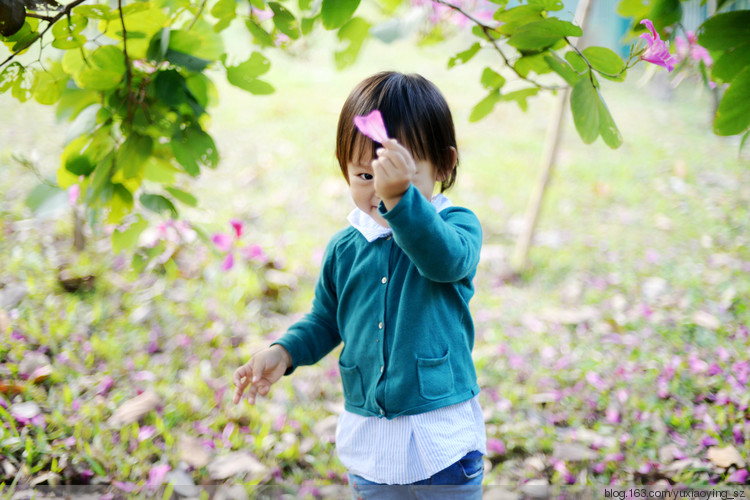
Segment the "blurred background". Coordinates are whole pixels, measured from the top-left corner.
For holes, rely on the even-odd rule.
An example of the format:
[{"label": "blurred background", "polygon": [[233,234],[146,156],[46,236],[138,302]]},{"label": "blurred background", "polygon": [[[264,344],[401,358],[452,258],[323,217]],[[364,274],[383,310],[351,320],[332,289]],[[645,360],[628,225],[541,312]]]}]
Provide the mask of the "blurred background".
[{"label": "blurred background", "polygon": [[[255,96],[227,84],[220,74],[210,74],[218,89],[208,128],[221,157],[219,167],[182,181],[199,200],[196,208],[181,208],[180,224],[153,214],[135,252],[151,259],[139,265],[127,252],[113,252],[106,223],[84,228],[87,244],[83,251],[73,249],[74,214],[66,196],[40,207],[28,196],[41,180],[54,179],[68,130],[50,108],[0,95],[0,327],[0,481],[20,485],[103,484],[116,496],[170,483],[178,493],[197,496],[196,485],[221,484],[252,496],[259,484],[290,495],[333,497],[346,476],[333,447],[336,417],[343,408],[336,353],[282,381],[255,406],[231,404],[231,372],[308,311],[324,245],[354,207],[334,156],[336,123],[341,105],[355,84],[381,69],[420,73],[440,87],[453,111],[461,162],[456,185],[446,196],[477,213],[485,231],[473,308],[476,330],[475,356],[489,440],[485,479],[499,497],[512,497],[549,488],[594,488],[612,484],[745,484],[748,452],[748,327],[750,323],[750,152],[740,152],[740,139],[712,134],[713,96],[696,73],[678,78],[638,65],[623,84],[601,81],[603,95],[625,141],[614,151],[600,141],[584,146],[566,111],[557,163],[542,208],[528,269],[512,273],[508,265],[538,170],[555,97],[545,94],[530,98],[525,113],[515,102],[502,102],[482,122],[468,122],[473,107],[486,93],[477,78],[483,63],[504,74],[492,53],[479,52],[476,63],[446,69],[450,56],[472,44],[469,33],[425,46],[408,39],[389,44],[369,39],[355,64],[338,71],[331,56],[336,43],[332,33],[320,33],[289,53],[275,53],[267,79],[277,90],[271,96]],[[591,42],[615,47],[627,25],[602,1],[593,13]],[[226,253],[210,240],[217,233],[231,235],[236,265],[226,270]],[[239,37],[228,49],[238,61],[247,58],[250,47]],[[244,232],[237,238],[229,221],[241,221]],[[691,3],[696,24],[704,7]]]}]

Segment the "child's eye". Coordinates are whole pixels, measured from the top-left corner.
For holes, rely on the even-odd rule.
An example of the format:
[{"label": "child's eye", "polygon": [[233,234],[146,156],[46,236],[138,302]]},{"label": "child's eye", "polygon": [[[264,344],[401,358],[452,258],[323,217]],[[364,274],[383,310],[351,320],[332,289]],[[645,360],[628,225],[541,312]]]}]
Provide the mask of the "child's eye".
[{"label": "child's eye", "polygon": [[373,179],[373,175],[368,173],[362,173],[357,175],[364,180],[369,180]]}]

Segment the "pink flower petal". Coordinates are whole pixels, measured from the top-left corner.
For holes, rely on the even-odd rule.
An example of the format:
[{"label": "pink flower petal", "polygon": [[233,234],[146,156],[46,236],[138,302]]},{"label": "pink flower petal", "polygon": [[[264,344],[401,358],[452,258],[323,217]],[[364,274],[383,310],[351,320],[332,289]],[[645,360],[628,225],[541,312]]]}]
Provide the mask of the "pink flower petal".
[{"label": "pink flower petal", "polygon": [[504,443],[501,439],[489,438],[486,443],[487,447],[487,451],[494,455],[502,455],[506,452],[506,448]]},{"label": "pink flower petal", "polygon": [[227,252],[231,249],[232,243],[232,237],[226,234],[219,233],[212,236],[212,242],[216,245],[219,250],[223,252]]},{"label": "pink flower petal", "polygon": [[139,428],[138,437],[138,442],[142,442],[151,438],[156,434],[156,428],[153,426],[144,426]]},{"label": "pink flower petal", "polygon": [[668,44],[660,39],[658,32],[654,28],[653,24],[649,19],[645,19],[639,24],[644,24],[650,32],[641,34],[639,38],[647,40],[648,46],[641,55],[641,59],[656,65],[664,67],[670,72],[678,62],[678,58],[670,54]]},{"label": "pink flower petal", "polygon": [[69,187],[68,190],[69,203],[70,207],[75,205],[80,193],[80,186],[77,184],[74,185]]},{"label": "pink flower petal", "polygon": [[240,220],[236,219],[231,219],[230,223],[234,229],[237,238],[240,238],[243,232],[244,227],[242,222]]},{"label": "pink flower petal", "polygon": [[727,483],[734,483],[745,484],[749,474],[747,469],[738,469],[730,475],[727,479]]},{"label": "pink flower petal", "polygon": [[162,464],[156,466],[151,469],[149,473],[149,477],[145,485],[147,489],[154,490],[160,487],[164,482],[167,473],[171,470],[171,466],[168,464]]},{"label": "pink flower petal", "polygon": [[234,257],[233,253],[229,253],[225,258],[222,264],[221,268],[223,271],[227,271],[231,269],[233,267],[234,263]]},{"label": "pink flower petal", "polygon": [[253,244],[242,248],[241,252],[244,258],[248,260],[251,260],[263,263],[268,262],[268,258],[261,247],[257,244]]},{"label": "pink flower petal", "polygon": [[379,110],[374,110],[367,115],[354,117],[354,123],[360,132],[374,141],[382,144],[382,143],[388,139],[388,135],[386,129],[382,116]]},{"label": "pink flower petal", "polygon": [[114,487],[126,493],[131,493],[138,489],[138,485],[134,483],[126,483],[122,481],[111,481]]}]

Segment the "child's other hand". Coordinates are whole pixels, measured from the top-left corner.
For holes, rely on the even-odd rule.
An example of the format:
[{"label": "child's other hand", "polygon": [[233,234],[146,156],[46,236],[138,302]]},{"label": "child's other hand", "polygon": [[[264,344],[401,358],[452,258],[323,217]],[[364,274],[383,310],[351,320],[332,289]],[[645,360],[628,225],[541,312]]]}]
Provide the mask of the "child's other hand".
[{"label": "child's other hand", "polygon": [[390,139],[383,143],[384,147],[377,150],[378,158],[372,161],[372,165],[374,173],[374,189],[383,201],[388,209],[393,207],[407,190],[416,172],[416,164],[409,150],[400,144],[394,139]]},{"label": "child's other hand", "polygon": [[233,381],[236,388],[233,400],[234,404],[238,404],[245,389],[248,388],[248,400],[250,404],[254,404],[256,395],[259,394],[263,396],[267,395],[272,384],[280,379],[292,363],[291,357],[286,349],[280,345],[276,344],[257,353],[246,363],[234,372]]}]

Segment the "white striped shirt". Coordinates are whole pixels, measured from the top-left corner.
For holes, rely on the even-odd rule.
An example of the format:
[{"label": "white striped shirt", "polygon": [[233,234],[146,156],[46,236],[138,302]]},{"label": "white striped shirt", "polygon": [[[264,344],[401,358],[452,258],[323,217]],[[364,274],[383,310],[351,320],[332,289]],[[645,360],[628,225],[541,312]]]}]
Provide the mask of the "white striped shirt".
[{"label": "white striped shirt", "polygon": [[336,448],[339,458],[350,473],[361,476],[370,481],[386,484],[408,484],[426,479],[453,464],[469,452],[477,450],[486,455],[486,436],[484,420],[477,396],[464,402],[419,414],[402,416],[390,420],[377,417],[366,417],[345,411],[339,417],[336,435]]},{"label": "white striped shirt", "polygon": [[[408,484],[426,479],[451,465],[470,452],[476,450],[486,455],[486,435],[483,415],[476,396],[468,401],[419,414],[402,416],[391,419],[361,416],[344,410],[338,421],[336,436],[336,449],[340,460],[350,473],[361,476],[370,481],[386,484]],[[391,234],[391,230],[376,223],[371,217],[356,208],[347,218],[353,227],[359,230],[369,242]],[[452,204],[444,195],[440,194],[432,198],[431,202],[438,212]]]}]

